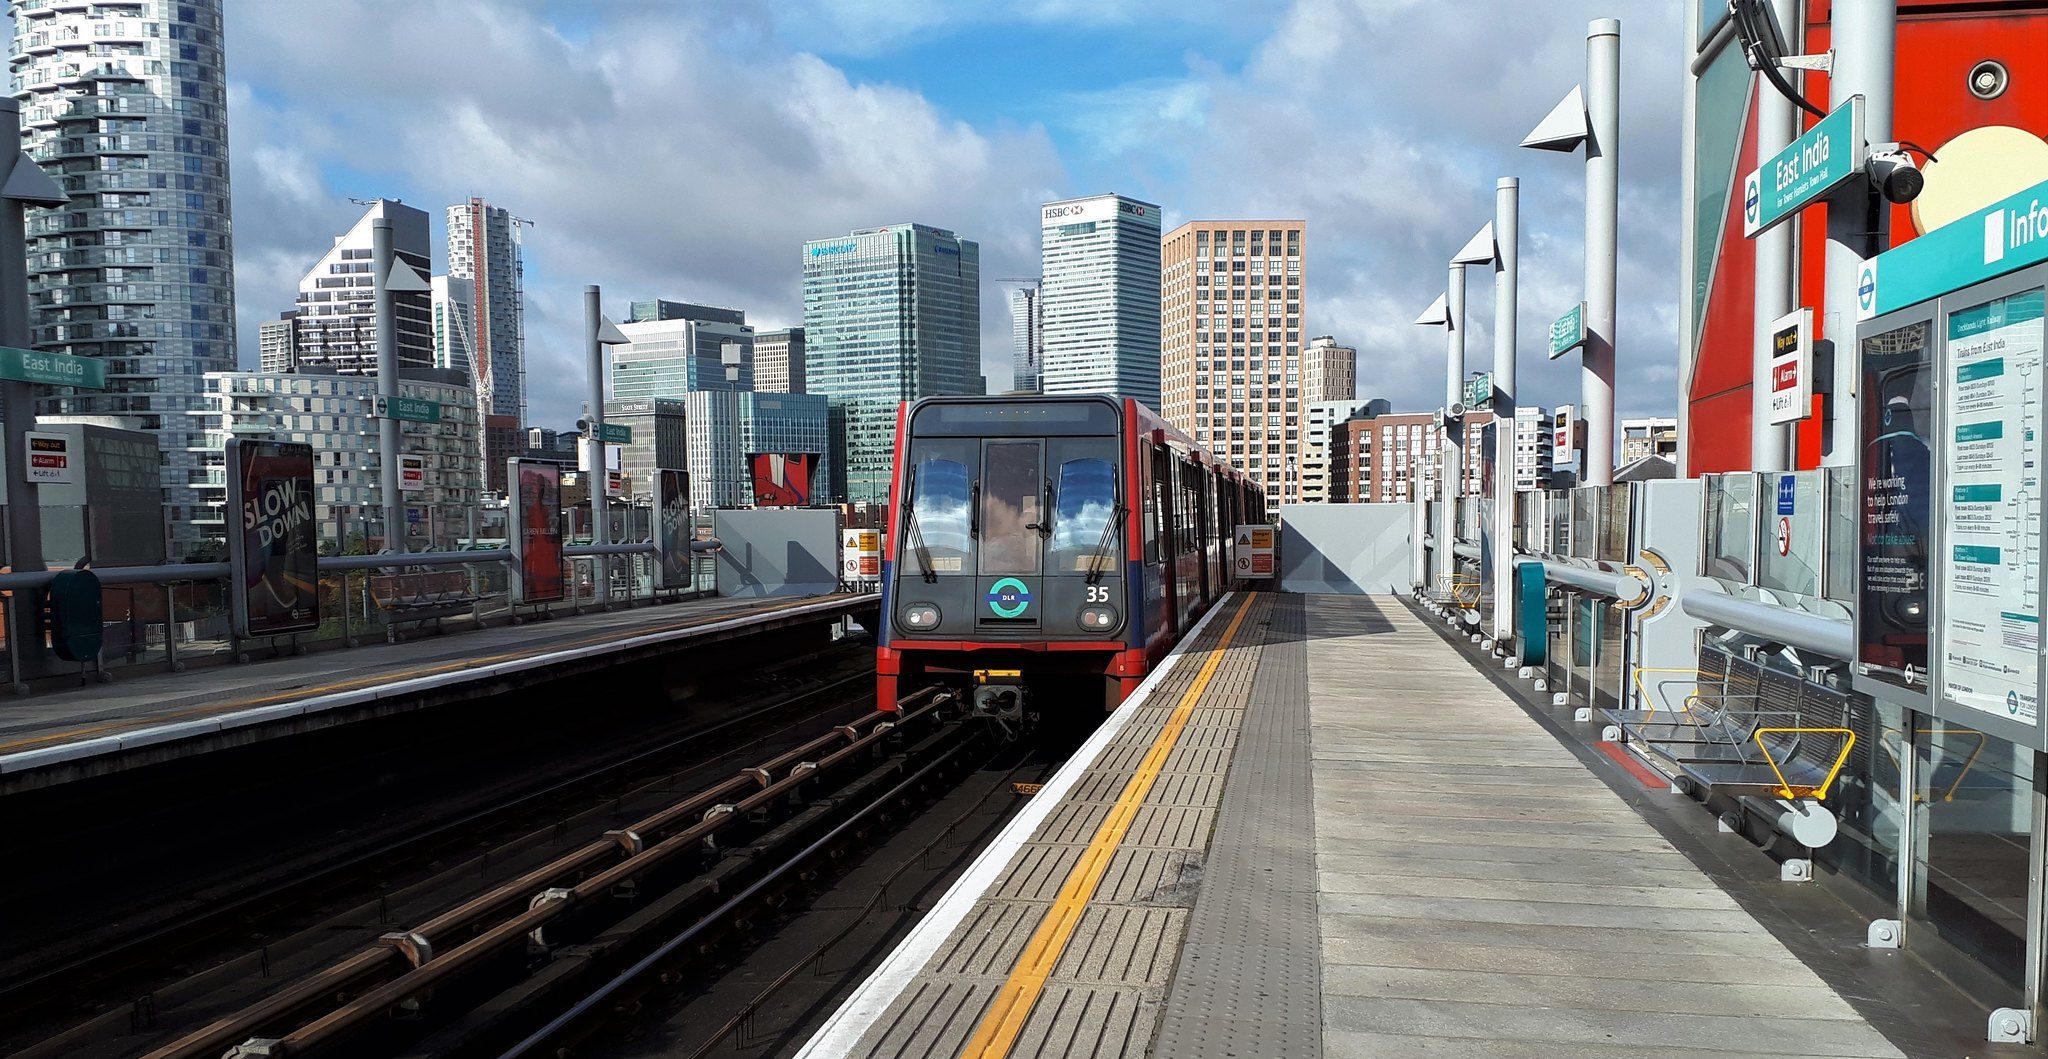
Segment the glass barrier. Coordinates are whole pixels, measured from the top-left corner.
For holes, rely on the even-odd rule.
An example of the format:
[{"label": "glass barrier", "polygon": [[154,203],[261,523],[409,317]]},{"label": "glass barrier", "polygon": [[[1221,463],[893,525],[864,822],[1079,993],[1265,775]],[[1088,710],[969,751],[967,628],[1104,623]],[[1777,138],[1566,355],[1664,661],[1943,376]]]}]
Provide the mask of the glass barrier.
[{"label": "glass barrier", "polygon": [[1748,585],[1752,583],[1752,564],[1755,551],[1756,518],[1754,513],[1755,475],[1747,473],[1703,476],[1705,517],[1701,575]]},{"label": "glass barrier", "polygon": [[[1771,497],[1762,507],[1763,524],[1756,536],[1759,553],[1756,565],[1756,585],[1761,588],[1807,596],[1820,595],[1827,522],[1823,509],[1824,475],[1818,470],[1783,474],[1773,473],[1760,476]],[[1789,494],[1784,482],[1790,480]]]},{"label": "glass barrier", "polygon": [[1570,546],[1573,539],[1571,518],[1572,512],[1572,492],[1567,490],[1551,490],[1546,493],[1546,512],[1549,525],[1548,554],[1557,555],[1571,554]]},{"label": "glass barrier", "polygon": [[1917,787],[1915,798],[1921,840],[1914,851],[1909,912],[2003,980],[2018,986],[2024,961],[2031,809],[2032,767],[2030,752],[2016,745],[1957,724],[1920,716],[1917,743]]},{"label": "glass barrier", "polygon": [[1599,532],[1600,546],[1596,557],[1603,560],[1620,563],[1632,562],[1634,557],[1629,547],[1632,484],[1622,483],[1599,488],[1601,509]]},{"label": "glass barrier", "polygon": [[1856,471],[1853,467],[1824,468],[1826,480],[1826,528],[1824,596],[1848,605],[1853,605],[1857,537],[1858,533]]},{"label": "glass barrier", "polygon": [[1598,524],[1600,511],[1597,505],[1597,490],[1591,486],[1571,490],[1570,542],[1571,550],[1566,554],[1580,558],[1593,558],[1598,542]]}]

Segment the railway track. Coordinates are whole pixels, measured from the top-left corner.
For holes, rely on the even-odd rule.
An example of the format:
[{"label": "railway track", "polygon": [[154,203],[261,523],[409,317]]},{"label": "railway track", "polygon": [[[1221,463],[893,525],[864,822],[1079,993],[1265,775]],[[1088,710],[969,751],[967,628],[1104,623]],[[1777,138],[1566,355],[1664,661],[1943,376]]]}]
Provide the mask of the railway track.
[{"label": "railway track", "polygon": [[[949,696],[929,690],[907,697],[900,716],[874,712],[753,765],[518,875],[456,906],[288,980],[281,988],[165,1042],[169,1033],[109,1014],[92,1026],[46,1041],[22,1055],[137,1054],[176,1056],[348,1054],[378,1055],[466,1053],[515,1041],[563,1013],[576,1012],[556,1035],[604,1006],[588,986],[594,977],[610,982],[656,951],[656,961],[671,966],[678,947],[707,944],[814,872],[816,862],[857,836],[881,814],[954,765],[984,729],[961,721]],[[149,1011],[156,1026],[193,1027],[209,1006],[196,1000],[177,1012]],[[237,968],[214,968],[193,978],[219,977],[235,969],[260,978],[272,972],[243,959]],[[732,717],[723,726],[741,725],[758,718]],[[201,992],[171,988],[165,998]]]}]

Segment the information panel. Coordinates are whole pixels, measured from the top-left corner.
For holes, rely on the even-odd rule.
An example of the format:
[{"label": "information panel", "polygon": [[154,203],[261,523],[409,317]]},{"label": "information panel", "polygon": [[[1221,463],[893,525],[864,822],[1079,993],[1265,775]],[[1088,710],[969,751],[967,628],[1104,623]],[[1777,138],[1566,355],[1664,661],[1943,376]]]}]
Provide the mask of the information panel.
[{"label": "information panel", "polygon": [[1932,485],[1929,434],[1932,411],[1932,322],[1921,320],[1865,337],[1860,341],[1859,438],[1861,453],[1859,485],[1860,537],[1856,631],[1859,675],[1924,695],[1928,680],[1929,542]]},{"label": "information panel", "polygon": [[1939,610],[1941,696],[1946,702],[2037,726],[2039,699],[2039,543],[2044,291],[2038,288],[1947,313],[1946,324],[1944,464],[1950,503],[1942,506],[1941,606]]}]

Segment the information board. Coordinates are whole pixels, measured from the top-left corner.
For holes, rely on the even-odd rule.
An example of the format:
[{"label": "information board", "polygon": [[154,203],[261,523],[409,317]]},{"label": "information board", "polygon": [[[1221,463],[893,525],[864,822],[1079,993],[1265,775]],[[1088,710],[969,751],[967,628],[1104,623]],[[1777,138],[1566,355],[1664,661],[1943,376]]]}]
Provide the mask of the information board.
[{"label": "information board", "polygon": [[881,569],[881,531],[874,529],[841,529],[841,581],[851,585],[879,581]]},{"label": "information board", "polygon": [[1785,425],[1808,417],[1812,403],[1812,309],[1801,308],[1773,322],[1771,329],[1772,356],[1770,368],[1769,423]]},{"label": "information board", "polygon": [[1941,506],[1942,548],[1941,563],[1942,606],[1938,609],[1941,696],[1948,703],[2038,726],[2040,679],[2039,546],[2044,290],[2037,288],[1949,312],[1946,319],[1943,455],[1949,503]]}]

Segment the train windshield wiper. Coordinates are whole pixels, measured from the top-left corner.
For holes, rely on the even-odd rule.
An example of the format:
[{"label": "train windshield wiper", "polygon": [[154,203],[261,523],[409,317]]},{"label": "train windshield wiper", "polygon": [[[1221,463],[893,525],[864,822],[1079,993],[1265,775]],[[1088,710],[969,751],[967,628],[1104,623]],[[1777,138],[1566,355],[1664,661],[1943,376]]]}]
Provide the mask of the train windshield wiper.
[{"label": "train windshield wiper", "polygon": [[1100,579],[1110,558],[1109,550],[1111,545],[1117,538],[1118,529],[1128,510],[1120,504],[1113,508],[1110,518],[1105,525],[1103,533],[1089,559],[1089,570],[1084,583],[1090,585],[1096,584]]},{"label": "train windshield wiper", "polygon": [[915,504],[915,492],[914,487],[905,498],[905,524],[907,541],[917,559],[922,579],[927,583],[937,583],[936,573],[923,535]]}]

